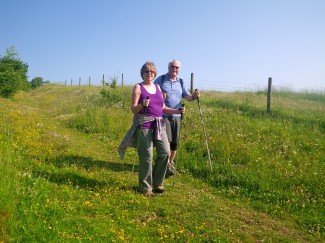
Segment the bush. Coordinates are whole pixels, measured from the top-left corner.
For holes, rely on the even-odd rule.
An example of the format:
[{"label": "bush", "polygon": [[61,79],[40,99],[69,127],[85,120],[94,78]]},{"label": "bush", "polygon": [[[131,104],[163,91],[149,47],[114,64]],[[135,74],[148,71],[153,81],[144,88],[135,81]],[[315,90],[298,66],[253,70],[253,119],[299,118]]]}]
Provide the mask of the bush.
[{"label": "bush", "polygon": [[51,82],[47,81],[43,81],[43,78],[41,77],[35,77],[35,78],[31,80],[30,84],[32,89],[34,89],[38,87],[40,87]]},{"label": "bush", "polygon": [[0,57],[0,96],[7,98],[12,96],[19,90],[26,90],[30,88],[30,85],[27,79],[28,65],[20,60],[17,56],[17,54],[14,47],[10,47],[12,48],[6,50],[4,57]]}]

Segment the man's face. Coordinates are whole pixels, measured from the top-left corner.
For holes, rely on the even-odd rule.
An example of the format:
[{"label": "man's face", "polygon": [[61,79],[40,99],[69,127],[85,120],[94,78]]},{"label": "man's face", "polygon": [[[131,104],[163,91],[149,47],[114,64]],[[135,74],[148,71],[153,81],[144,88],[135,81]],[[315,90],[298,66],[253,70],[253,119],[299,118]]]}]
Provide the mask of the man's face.
[{"label": "man's face", "polygon": [[169,76],[172,77],[177,77],[180,69],[180,65],[179,67],[178,63],[173,63],[169,66],[168,70]]}]

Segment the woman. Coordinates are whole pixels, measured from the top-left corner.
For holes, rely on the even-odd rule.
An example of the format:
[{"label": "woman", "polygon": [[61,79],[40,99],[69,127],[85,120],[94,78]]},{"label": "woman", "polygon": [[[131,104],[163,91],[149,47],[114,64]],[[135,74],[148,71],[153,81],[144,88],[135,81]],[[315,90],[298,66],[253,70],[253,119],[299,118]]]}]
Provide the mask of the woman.
[{"label": "woman", "polygon": [[[130,145],[128,141],[133,140],[133,146],[137,147],[137,150],[140,162],[139,163],[139,189],[146,197],[152,197],[156,194],[152,192],[161,193],[165,191],[163,183],[170,153],[169,142],[166,133],[162,118],[162,113],[173,114],[178,114],[185,113],[185,109],[179,110],[170,108],[165,106],[163,96],[159,86],[153,83],[157,73],[155,64],[152,62],[146,62],[142,67],[140,71],[143,82],[135,84],[132,95],[132,103],[131,110],[134,114],[133,124],[119,147],[119,154],[122,159],[124,156],[126,146]],[[157,154],[154,165],[153,164],[153,147],[156,146]],[[131,139],[136,135],[136,139]]]}]

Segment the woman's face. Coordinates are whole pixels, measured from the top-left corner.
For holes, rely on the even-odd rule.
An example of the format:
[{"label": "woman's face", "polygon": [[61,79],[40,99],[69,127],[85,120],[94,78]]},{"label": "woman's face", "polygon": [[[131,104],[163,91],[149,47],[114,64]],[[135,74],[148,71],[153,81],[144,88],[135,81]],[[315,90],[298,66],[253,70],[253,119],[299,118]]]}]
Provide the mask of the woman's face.
[{"label": "woman's face", "polygon": [[155,71],[151,69],[148,67],[144,72],[143,77],[144,81],[149,81],[149,82],[154,80],[155,76]]}]

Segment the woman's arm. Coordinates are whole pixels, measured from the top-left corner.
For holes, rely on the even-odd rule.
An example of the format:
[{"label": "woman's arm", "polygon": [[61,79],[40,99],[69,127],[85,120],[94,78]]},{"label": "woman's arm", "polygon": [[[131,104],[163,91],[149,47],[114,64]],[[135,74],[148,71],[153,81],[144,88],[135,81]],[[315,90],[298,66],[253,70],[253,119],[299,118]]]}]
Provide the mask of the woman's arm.
[{"label": "woman's arm", "polygon": [[132,100],[131,111],[135,114],[141,111],[142,108],[144,107],[143,104],[138,104],[140,97],[141,93],[140,86],[139,84],[136,84],[133,89],[132,96]]}]

